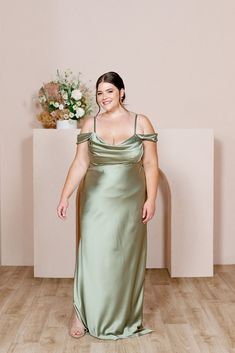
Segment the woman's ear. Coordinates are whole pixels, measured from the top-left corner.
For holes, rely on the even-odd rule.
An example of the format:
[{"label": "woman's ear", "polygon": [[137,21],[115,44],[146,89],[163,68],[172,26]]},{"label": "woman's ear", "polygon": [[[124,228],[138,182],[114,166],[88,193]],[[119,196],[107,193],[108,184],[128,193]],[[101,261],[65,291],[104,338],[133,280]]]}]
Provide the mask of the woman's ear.
[{"label": "woman's ear", "polygon": [[125,90],[122,88],[121,87],[120,93],[120,97],[123,98],[124,98],[124,96]]}]

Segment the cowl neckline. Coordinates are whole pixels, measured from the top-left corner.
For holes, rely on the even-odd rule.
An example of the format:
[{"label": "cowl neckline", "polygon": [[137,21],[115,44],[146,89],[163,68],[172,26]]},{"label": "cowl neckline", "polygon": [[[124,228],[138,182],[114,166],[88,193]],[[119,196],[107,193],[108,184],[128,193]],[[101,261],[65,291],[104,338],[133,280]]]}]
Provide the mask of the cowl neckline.
[{"label": "cowl neckline", "polygon": [[77,135],[78,140],[84,141],[89,139],[93,136],[95,136],[96,139],[104,145],[115,147],[119,147],[129,142],[133,139],[139,138],[141,140],[147,140],[155,142],[158,140],[158,133],[151,133],[141,134],[135,133],[123,141],[117,144],[112,144],[104,140],[94,131],[93,132],[89,132],[81,133]]}]

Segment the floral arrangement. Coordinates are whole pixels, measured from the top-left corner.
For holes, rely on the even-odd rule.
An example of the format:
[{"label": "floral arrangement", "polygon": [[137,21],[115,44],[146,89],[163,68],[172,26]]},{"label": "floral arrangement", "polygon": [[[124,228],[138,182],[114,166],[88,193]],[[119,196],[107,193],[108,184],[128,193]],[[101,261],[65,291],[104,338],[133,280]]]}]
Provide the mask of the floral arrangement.
[{"label": "floral arrangement", "polygon": [[80,77],[81,73],[80,71],[77,77],[76,77],[69,68],[62,74],[57,70],[56,80],[43,84],[38,93],[38,101],[43,110],[37,117],[38,120],[42,122],[43,126],[49,128],[55,128],[57,120],[65,120],[70,119],[78,121],[91,113],[93,109],[92,108],[93,103],[91,90],[86,85],[81,82]]}]

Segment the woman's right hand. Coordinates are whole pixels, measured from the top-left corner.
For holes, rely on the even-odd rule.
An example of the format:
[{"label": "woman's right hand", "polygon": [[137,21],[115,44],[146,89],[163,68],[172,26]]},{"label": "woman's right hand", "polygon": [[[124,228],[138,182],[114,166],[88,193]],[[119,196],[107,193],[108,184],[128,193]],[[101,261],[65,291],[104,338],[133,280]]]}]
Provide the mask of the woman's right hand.
[{"label": "woman's right hand", "polygon": [[69,199],[64,199],[66,200],[61,200],[58,206],[57,207],[57,213],[58,217],[62,219],[63,220],[67,219],[66,218],[66,212],[69,205],[68,200]]}]

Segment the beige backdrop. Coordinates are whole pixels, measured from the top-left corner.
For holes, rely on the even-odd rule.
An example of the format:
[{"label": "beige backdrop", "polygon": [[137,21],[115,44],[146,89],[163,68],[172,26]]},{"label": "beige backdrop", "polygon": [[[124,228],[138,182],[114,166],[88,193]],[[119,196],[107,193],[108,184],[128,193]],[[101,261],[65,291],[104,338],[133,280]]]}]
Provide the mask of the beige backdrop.
[{"label": "beige backdrop", "polygon": [[127,106],[129,110],[148,115],[156,128],[213,128],[215,136],[215,187],[214,262],[224,264],[235,263],[234,217],[235,201],[234,194],[235,166],[233,153],[235,146],[234,131],[235,127],[234,112],[235,72],[235,2],[231,0],[167,0],[136,1],[126,0],[112,1],[42,0],[38,2],[27,0],[9,2],[1,1],[1,96],[1,264],[6,265],[33,265],[32,168],[32,128],[41,126],[36,122],[32,99],[33,95],[44,81],[51,79],[57,68],[61,70],[69,68],[76,72],[81,71],[85,81],[91,80],[93,86],[100,75],[110,70],[117,71],[123,78],[126,86]]}]

